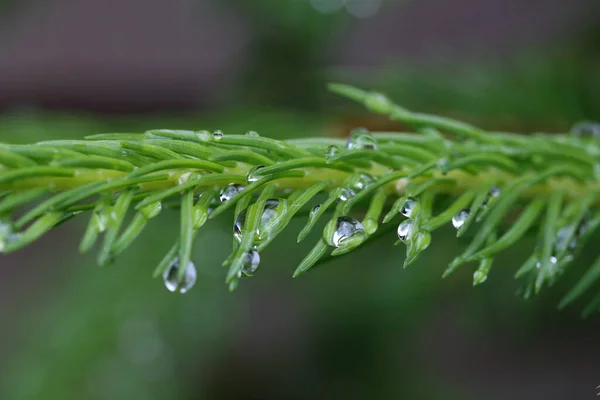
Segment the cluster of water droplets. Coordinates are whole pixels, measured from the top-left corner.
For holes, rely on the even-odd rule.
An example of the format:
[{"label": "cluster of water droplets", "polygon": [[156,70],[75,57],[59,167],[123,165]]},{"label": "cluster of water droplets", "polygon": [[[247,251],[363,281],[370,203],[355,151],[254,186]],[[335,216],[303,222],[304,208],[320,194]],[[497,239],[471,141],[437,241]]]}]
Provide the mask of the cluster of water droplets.
[{"label": "cluster of water droplets", "polygon": [[168,269],[163,272],[163,280],[166,287],[169,291],[173,292],[177,291],[183,294],[189,291],[193,287],[196,282],[197,276],[197,272],[194,264],[190,261],[187,266],[183,277],[180,281],[178,278],[178,272],[180,267],[178,257],[171,264]]},{"label": "cluster of water droplets", "polygon": [[[267,200],[262,213],[258,227],[255,233],[257,243],[268,238],[269,233],[278,221],[288,200],[273,198]],[[244,226],[247,215],[247,210],[243,210],[238,215],[235,221],[233,230],[235,239],[240,243],[242,239]]]},{"label": "cluster of water droplets", "polygon": [[366,234],[362,223],[355,219],[347,216],[337,218],[335,229],[332,234],[330,241],[333,246],[337,248],[343,245],[350,240],[355,239],[364,239],[366,236]]}]

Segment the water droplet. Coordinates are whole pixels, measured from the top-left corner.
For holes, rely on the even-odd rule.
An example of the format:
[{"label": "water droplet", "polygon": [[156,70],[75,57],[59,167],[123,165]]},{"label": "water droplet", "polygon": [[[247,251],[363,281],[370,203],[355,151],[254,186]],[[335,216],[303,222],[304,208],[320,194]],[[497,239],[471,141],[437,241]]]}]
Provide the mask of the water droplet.
[{"label": "water droplet", "polygon": [[325,157],[328,161],[332,159],[338,155],[341,151],[341,150],[338,146],[334,145],[330,145],[326,150]]},{"label": "water droplet", "polygon": [[348,188],[342,188],[340,192],[339,200],[342,201],[346,201],[355,196],[356,194],[354,191]]},{"label": "water droplet", "polygon": [[399,238],[402,242],[406,242],[407,241],[412,237],[414,226],[414,221],[410,219],[407,219],[400,223],[398,227],[397,232]]},{"label": "water droplet", "polygon": [[448,164],[449,166],[450,162],[448,158],[440,158],[436,164],[437,168],[444,173],[446,173],[448,169]]},{"label": "water droplet", "polygon": [[265,167],[261,165],[257,166],[255,166],[248,171],[247,177],[247,181],[248,183],[252,183],[257,181],[264,177],[262,176],[257,174],[257,171]]},{"label": "water droplet", "polygon": [[486,209],[490,203],[491,203],[500,196],[501,190],[498,186],[494,186],[490,188],[490,189],[487,196],[484,201],[482,205],[483,208]]},{"label": "water droplet", "polygon": [[240,272],[240,277],[244,276],[249,277],[253,275],[258,269],[260,262],[260,254],[255,250],[253,249],[246,253],[245,253],[243,257],[242,268]]},{"label": "water droplet", "polygon": [[[552,255],[549,259],[551,267],[557,264],[558,260],[556,256]],[[537,269],[541,269],[542,265],[542,263],[541,261],[537,261],[536,263],[536,267]]]},{"label": "water droplet", "polygon": [[358,128],[353,130],[347,144],[347,149],[358,149],[377,150],[377,143],[375,138],[364,128]]},{"label": "water droplet", "polygon": [[575,124],[571,129],[571,134],[577,136],[600,137],[600,122],[592,121],[582,121]]},{"label": "water droplet", "polygon": [[309,217],[313,217],[320,209],[321,208],[321,204],[317,204],[319,205],[314,206],[310,212],[310,213]]},{"label": "water droplet", "polygon": [[485,282],[487,280],[488,274],[484,271],[476,270],[473,275],[473,280],[474,284],[481,284]]},{"label": "water droplet", "polygon": [[[283,207],[286,203],[286,200],[281,200],[273,198],[266,201],[256,234],[258,240],[262,240],[267,232],[268,233],[275,223],[279,220]],[[233,230],[235,239],[239,242],[241,242],[243,234],[243,230],[247,213],[247,210],[243,210],[238,215],[234,224]]]},{"label": "water droplet", "polygon": [[252,136],[256,137],[261,136],[255,131],[251,130],[246,133],[247,136]]},{"label": "water droplet", "polygon": [[100,233],[104,232],[107,228],[108,223],[108,219],[105,213],[101,211],[100,212],[96,212],[91,216],[94,220],[93,224],[94,223]]},{"label": "water droplet", "polygon": [[407,198],[402,207],[400,213],[405,216],[409,218],[413,215],[415,209],[418,205],[418,201],[415,199],[410,197],[408,198]]},{"label": "water droplet", "polygon": [[489,191],[488,195],[492,198],[496,198],[500,195],[501,191],[501,189],[497,186],[493,186]]},{"label": "water droplet", "polygon": [[219,140],[223,138],[224,137],[224,133],[220,130],[215,130],[212,134],[212,138],[215,140]]},{"label": "water droplet", "polygon": [[366,173],[360,173],[355,176],[353,181],[352,184],[352,189],[356,192],[361,191],[367,188],[372,184],[377,181],[377,178],[376,178],[370,174]]},{"label": "water droplet", "polygon": [[244,189],[244,186],[243,186],[239,184],[230,184],[225,187],[222,190],[219,198],[221,202],[225,202],[229,200],[235,195],[240,192]]},{"label": "water droplet", "polygon": [[0,220],[0,252],[2,252],[7,242],[11,237],[13,233],[12,230],[12,226],[10,222],[8,221],[4,221]]},{"label": "water droplet", "polygon": [[179,261],[177,258],[171,265],[163,274],[163,280],[165,285],[169,291],[173,292],[178,291],[183,294],[190,290],[194,285],[196,281],[197,275],[196,269],[194,264],[190,261],[186,269],[183,279],[180,282],[177,278],[179,267]]},{"label": "water droplet", "polygon": [[454,228],[459,229],[463,226],[470,214],[470,210],[466,209],[463,209],[453,216],[452,221]]},{"label": "water droplet", "polygon": [[181,174],[177,177],[178,183],[180,185],[187,183],[191,178],[195,176],[196,175],[190,172],[186,172]]},{"label": "water droplet", "polygon": [[336,222],[336,228],[332,235],[331,242],[335,247],[339,247],[344,244],[344,242],[359,235],[363,236],[366,235],[363,225],[357,220],[353,218],[349,217],[339,217]]}]

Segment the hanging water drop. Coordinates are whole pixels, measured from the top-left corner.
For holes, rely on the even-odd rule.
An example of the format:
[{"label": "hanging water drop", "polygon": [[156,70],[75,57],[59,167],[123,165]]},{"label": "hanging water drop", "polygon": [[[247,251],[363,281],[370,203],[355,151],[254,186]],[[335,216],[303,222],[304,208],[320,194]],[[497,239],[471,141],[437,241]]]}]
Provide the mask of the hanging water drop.
[{"label": "hanging water drop", "polygon": [[488,192],[487,196],[484,201],[482,205],[483,208],[486,209],[490,203],[494,201],[499,197],[501,193],[501,189],[497,186],[492,186]]},{"label": "hanging water drop", "polygon": [[212,138],[215,140],[219,140],[223,138],[224,137],[224,133],[220,130],[215,130],[212,134]]},{"label": "hanging water drop", "polygon": [[245,187],[239,184],[230,184],[225,187],[222,190],[219,198],[221,202],[225,202],[229,200],[238,193],[242,191]]},{"label": "hanging water drop", "polygon": [[309,217],[313,217],[317,214],[321,207],[321,204],[318,204],[314,206],[310,212]]},{"label": "hanging water drop", "polygon": [[411,239],[413,233],[414,227],[414,221],[410,219],[407,219],[400,223],[398,227],[397,232],[399,238],[402,242],[406,242]]},{"label": "hanging water drop", "polygon": [[258,269],[260,262],[260,254],[255,250],[253,249],[243,255],[242,268],[240,272],[240,277],[244,276],[251,277]]},{"label": "hanging water drop", "polygon": [[414,212],[418,205],[418,201],[412,197],[408,197],[410,198],[407,198],[402,207],[400,213],[405,216],[409,218],[414,214]]},{"label": "hanging water drop", "polygon": [[261,136],[255,131],[251,130],[246,133],[247,136],[252,136],[256,137]]},{"label": "hanging water drop", "polygon": [[571,134],[575,136],[588,137],[600,137],[600,122],[592,121],[582,121],[575,124],[571,129]]},{"label": "hanging water drop", "polygon": [[[273,198],[266,201],[256,233],[257,239],[260,240],[264,239],[265,234],[267,234],[273,226],[278,221],[283,209],[286,204],[286,200],[281,200]],[[233,230],[235,239],[239,242],[241,242],[243,234],[243,230],[247,214],[247,210],[243,210],[238,215],[235,221]]]},{"label": "hanging water drop", "polygon": [[178,279],[179,261],[177,258],[163,274],[163,280],[166,287],[169,291],[173,292],[178,291],[183,294],[190,290],[194,285],[196,281],[197,275],[195,265],[191,261],[189,262],[182,280],[180,282]]},{"label": "hanging water drop", "polygon": [[352,190],[348,188],[342,188],[340,192],[339,199],[339,200],[343,202],[348,200],[356,195],[356,193]]},{"label": "hanging water drop", "polygon": [[265,167],[261,165],[257,166],[255,166],[248,171],[247,177],[247,181],[248,183],[252,183],[257,181],[264,177],[258,174],[257,175],[257,171]]},{"label": "hanging water drop", "polygon": [[347,144],[347,149],[356,149],[377,150],[377,144],[376,140],[370,132],[364,128],[358,128],[353,130]]},{"label": "hanging water drop", "polygon": [[455,215],[454,215],[452,219],[452,223],[455,229],[459,229],[463,226],[470,214],[470,210],[466,209],[464,209],[460,211]]},{"label": "hanging water drop", "polygon": [[331,238],[331,244],[336,247],[340,247],[345,242],[351,239],[366,235],[363,225],[357,220],[353,218],[349,217],[339,217],[336,222],[336,228]]},{"label": "hanging water drop", "polygon": [[334,145],[330,145],[326,150],[325,155],[326,160],[330,161],[331,160],[339,154],[340,154],[341,150],[338,146]]},{"label": "hanging water drop", "polygon": [[2,252],[3,251],[6,244],[13,234],[11,222],[7,221],[0,220],[0,252]]}]

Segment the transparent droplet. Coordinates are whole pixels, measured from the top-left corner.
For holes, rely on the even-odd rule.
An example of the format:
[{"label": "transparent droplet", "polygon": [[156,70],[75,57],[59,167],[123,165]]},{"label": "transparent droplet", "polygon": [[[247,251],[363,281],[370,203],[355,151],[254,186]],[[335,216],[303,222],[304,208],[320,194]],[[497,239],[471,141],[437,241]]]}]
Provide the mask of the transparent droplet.
[{"label": "transparent droplet", "polygon": [[463,209],[453,216],[452,221],[454,228],[459,229],[463,226],[470,214],[470,210],[466,209]]},{"label": "transparent droplet", "polygon": [[339,217],[336,222],[336,228],[332,235],[331,242],[333,246],[338,247],[346,241],[359,235],[366,235],[363,225],[357,220],[353,218],[349,217]]},{"label": "transparent droplet", "polygon": [[352,191],[353,189],[356,193],[357,192],[361,191],[367,188],[372,184],[377,181],[377,178],[376,178],[370,174],[366,173],[360,173],[355,176],[353,181],[352,184]]},{"label": "transparent droplet", "polygon": [[240,277],[244,276],[249,277],[253,275],[258,269],[260,262],[260,254],[255,250],[253,249],[248,252],[244,254],[242,264],[241,275]]},{"label": "transparent droplet", "polygon": [[574,136],[600,137],[600,122],[592,121],[582,121],[573,125],[571,129],[571,134],[576,135]]},{"label": "transparent droplet", "polygon": [[330,160],[337,156],[341,151],[341,150],[338,146],[334,145],[330,145],[326,150],[325,156],[327,160]]},{"label": "transparent droplet", "polygon": [[440,158],[436,164],[437,168],[444,173],[446,173],[448,169],[448,164],[449,166],[450,162],[448,158]]},{"label": "transparent droplet", "polygon": [[0,220],[0,251],[1,253],[6,245],[6,244],[12,235],[13,234],[12,225],[9,221],[6,221]]},{"label": "transparent droplet", "polygon": [[377,150],[377,143],[373,135],[369,133],[369,131],[364,128],[358,128],[353,130],[347,144],[347,149],[356,149]]},{"label": "transparent droplet", "polygon": [[107,229],[108,219],[105,213],[100,211],[101,212],[95,212],[92,216],[93,220],[94,218],[94,223],[100,233],[104,232]]},{"label": "transparent droplet", "polygon": [[262,176],[257,174],[257,171],[265,167],[261,165],[257,166],[255,166],[248,171],[247,177],[247,181],[248,183],[252,183],[257,181],[264,177]]},{"label": "transparent droplet", "polygon": [[219,198],[221,202],[225,202],[229,200],[238,193],[242,191],[245,187],[239,184],[230,184],[225,187],[222,190]]},{"label": "transparent droplet", "polygon": [[489,191],[488,193],[489,197],[493,198],[497,198],[500,194],[501,193],[501,189],[497,186],[493,186]]},{"label": "transparent droplet", "polygon": [[177,278],[179,267],[179,261],[177,258],[163,274],[163,280],[165,285],[169,291],[173,292],[178,291],[183,294],[190,290],[194,285],[196,281],[197,275],[195,265],[191,261],[189,262],[182,280],[180,282]]},{"label": "transparent droplet", "polygon": [[246,133],[247,136],[254,136],[256,137],[261,136],[256,131],[251,130]]},{"label": "transparent droplet", "polygon": [[[552,255],[549,259],[551,267],[557,264],[558,260],[556,256]],[[536,267],[537,269],[541,269],[542,265],[542,263],[541,261],[537,261],[536,263]]]},{"label": "transparent droplet", "polygon": [[405,201],[400,211],[401,214],[409,218],[412,216],[419,202],[415,199],[410,197],[405,200]]},{"label": "transparent droplet", "polygon": [[402,242],[406,242],[407,241],[412,237],[414,228],[414,221],[410,219],[407,219],[400,223],[398,227],[397,232],[399,238]]},{"label": "transparent droplet", "polygon": [[220,130],[215,130],[212,134],[212,138],[215,140],[219,140],[223,138],[224,137],[224,133]]},{"label": "transparent droplet", "polygon": [[339,200],[342,201],[346,201],[355,196],[356,194],[354,191],[348,188],[342,188],[340,192]]},{"label": "transparent droplet", "polygon": [[[280,206],[284,205],[286,201],[273,198],[266,201],[256,234],[259,240],[263,239],[265,235],[273,226],[278,220],[278,218],[281,214]],[[235,221],[233,230],[235,239],[239,242],[241,242],[243,234],[243,230],[247,214],[247,210],[243,210],[238,215]]]},{"label": "transparent droplet", "polygon": [[321,204],[317,204],[319,205],[314,206],[310,212],[310,215],[308,216],[312,217],[317,214],[317,213],[320,209],[321,208]]},{"label": "transparent droplet", "polygon": [[491,203],[500,196],[501,190],[498,186],[494,186],[490,188],[490,189],[487,196],[484,201],[482,205],[483,208],[486,209],[490,203]]}]

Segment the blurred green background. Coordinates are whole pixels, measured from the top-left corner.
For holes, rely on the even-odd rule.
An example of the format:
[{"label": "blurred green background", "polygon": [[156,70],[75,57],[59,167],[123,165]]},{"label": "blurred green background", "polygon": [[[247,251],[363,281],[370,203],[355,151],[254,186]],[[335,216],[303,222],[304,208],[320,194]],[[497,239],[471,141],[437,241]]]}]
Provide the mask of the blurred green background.
[{"label": "blurred green background", "polygon": [[[176,235],[178,216],[168,211],[110,268],[98,269],[92,256],[81,257],[75,250],[86,221],[73,220],[20,253],[0,258],[0,399],[413,399],[539,399],[594,398],[600,379],[599,317],[582,320],[576,307],[558,313],[555,305],[598,250],[589,248],[556,286],[527,301],[515,295],[521,284],[511,277],[536,243],[531,237],[495,262],[488,283],[471,288],[472,269],[466,267],[443,283],[440,276],[448,262],[468,243],[468,238],[457,240],[450,228],[436,232],[431,248],[410,270],[401,269],[405,249],[393,246],[394,234],[293,281],[291,274],[318,236],[296,245],[295,239],[303,221],[292,224],[278,242],[264,252],[259,273],[228,294],[221,265],[231,243],[231,215],[208,223],[194,247],[199,282],[184,296],[170,293],[150,274]],[[491,130],[528,131],[566,131],[576,120],[600,118],[600,3],[596,0],[245,0],[1,0],[0,9],[0,141],[24,143],[55,138],[77,138],[100,132],[137,132],[152,128],[221,129],[226,133],[256,132],[276,138],[328,135],[342,137],[356,125],[386,130],[403,128],[365,113],[360,107],[330,96],[324,88],[327,81],[343,81],[383,91],[408,108],[464,119]]]}]

